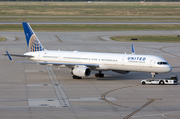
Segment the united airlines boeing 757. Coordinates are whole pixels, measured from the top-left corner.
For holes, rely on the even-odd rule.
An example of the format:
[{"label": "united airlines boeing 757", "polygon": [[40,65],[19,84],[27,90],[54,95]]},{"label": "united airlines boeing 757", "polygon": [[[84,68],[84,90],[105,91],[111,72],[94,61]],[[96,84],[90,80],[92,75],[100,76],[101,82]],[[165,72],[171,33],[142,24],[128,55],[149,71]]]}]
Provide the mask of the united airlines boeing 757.
[{"label": "united airlines boeing 757", "polygon": [[132,44],[132,54],[128,54],[108,53],[86,52],[70,51],[56,51],[46,50],[43,46],[38,39],[38,38],[30,26],[28,22],[23,22],[22,24],[23,26],[29,52],[27,52],[23,54],[10,54],[6,51],[7,55],[8,55],[10,60],[12,60],[11,56],[25,57],[31,59],[29,60],[33,60],[33,62],[19,61],[15,61],[13,62],[22,63],[29,63],[41,65],[46,65],[59,68],[64,67],[70,68],[70,71],[73,76],[73,79],[81,79],[82,77],[86,77],[91,75],[91,70],[100,72],[95,74],[95,77],[104,77],[103,71],[111,71],[116,72],[122,74],[126,74],[130,72],[130,71],[137,72],[148,72],[152,74],[152,77],[155,77],[156,74],[161,73],[166,73],[171,71],[172,69],[171,67],[166,60],[161,57],[157,56],[149,55],[139,55],[135,54],[135,50]]}]

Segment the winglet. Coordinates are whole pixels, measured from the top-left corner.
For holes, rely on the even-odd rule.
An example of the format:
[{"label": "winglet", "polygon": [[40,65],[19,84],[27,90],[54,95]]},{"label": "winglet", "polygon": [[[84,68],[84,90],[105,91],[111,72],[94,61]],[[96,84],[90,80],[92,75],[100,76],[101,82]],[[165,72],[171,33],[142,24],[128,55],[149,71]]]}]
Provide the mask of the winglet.
[{"label": "winglet", "polygon": [[132,54],[135,54],[135,50],[133,44],[131,45],[132,47]]},{"label": "winglet", "polygon": [[8,52],[7,50],[6,52],[8,56],[10,61],[11,60],[12,62],[12,59],[9,53]]}]

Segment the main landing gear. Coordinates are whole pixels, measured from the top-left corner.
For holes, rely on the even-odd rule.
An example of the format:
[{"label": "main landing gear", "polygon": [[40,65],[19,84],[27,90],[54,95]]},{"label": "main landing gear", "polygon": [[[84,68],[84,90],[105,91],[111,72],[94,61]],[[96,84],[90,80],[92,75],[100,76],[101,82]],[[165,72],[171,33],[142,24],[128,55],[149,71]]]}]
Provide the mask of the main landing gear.
[{"label": "main landing gear", "polygon": [[103,78],[104,77],[104,73],[103,75],[102,71],[99,71],[99,73],[97,73],[96,72],[95,77]]},{"label": "main landing gear", "polygon": [[[95,77],[102,78],[104,77],[104,73],[103,75],[102,71],[99,71],[99,73],[97,73],[96,72]],[[75,75],[73,75],[72,78],[75,79],[81,79],[83,78]]]},{"label": "main landing gear", "polygon": [[82,79],[82,77],[77,76],[73,75],[72,78],[75,79]]}]

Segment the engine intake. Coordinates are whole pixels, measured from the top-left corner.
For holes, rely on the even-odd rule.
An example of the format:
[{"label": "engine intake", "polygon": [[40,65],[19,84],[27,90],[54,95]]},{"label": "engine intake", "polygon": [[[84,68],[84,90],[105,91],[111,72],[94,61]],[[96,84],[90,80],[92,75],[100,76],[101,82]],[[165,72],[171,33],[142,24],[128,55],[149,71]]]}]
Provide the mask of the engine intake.
[{"label": "engine intake", "polygon": [[73,69],[72,69],[71,73],[74,75],[81,77],[85,77],[90,76],[91,72],[91,69],[88,67],[77,67]]}]

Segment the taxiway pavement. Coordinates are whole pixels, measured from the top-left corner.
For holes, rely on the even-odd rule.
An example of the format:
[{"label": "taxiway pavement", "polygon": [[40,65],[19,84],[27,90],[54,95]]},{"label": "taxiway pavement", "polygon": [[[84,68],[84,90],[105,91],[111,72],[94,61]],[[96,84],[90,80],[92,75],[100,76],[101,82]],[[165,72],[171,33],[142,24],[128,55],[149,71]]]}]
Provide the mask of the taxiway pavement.
[{"label": "taxiway pavement", "polygon": [[[0,55],[0,119],[60,119],[111,119],[109,118],[118,119],[122,119],[135,112],[129,119],[147,119],[152,118],[165,119],[169,118],[178,119],[180,116],[180,97],[179,93],[180,89],[180,85],[141,85],[140,82],[143,79],[151,78],[151,73],[132,72],[125,75],[112,72],[104,72],[105,76],[104,78],[95,78],[94,71],[91,76],[78,80],[72,79],[70,72],[70,70],[65,68],[59,69],[49,67],[30,64],[22,64],[9,61],[7,57]],[[169,77],[174,74],[179,76],[180,68],[180,53],[179,55],[180,47],[180,43],[136,42],[122,42],[112,41],[108,39],[109,36],[130,35],[179,35],[180,31],[113,31],[109,32],[36,32],[36,34],[45,48],[53,50],[67,50],[71,51],[76,50],[82,51],[99,52],[124,53],[131,53],[131,44],[133,43],[137,54],[147,54],[160,56],[166,59],[172,67],[172,72],[163,74],[159,74],[155,77],[160,78]],[[0,53],[2,54],[7,50],[11,53],[23,53],[27,51],[25,37],[23,32],[0,32],[0,37],[8,37],[7,41],[0,42]],[[107,92],[106,98],[109,102],[102,100],[101,96]],[[12,57],[14,60],[23,61],[28,59]],[[141,111],[137,109],[142,108]]]}]

